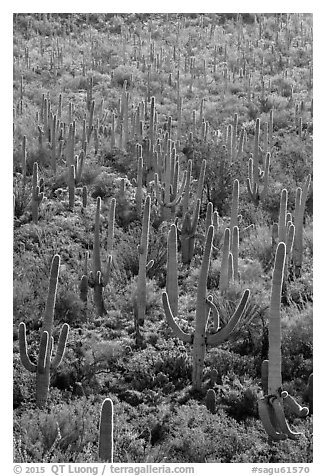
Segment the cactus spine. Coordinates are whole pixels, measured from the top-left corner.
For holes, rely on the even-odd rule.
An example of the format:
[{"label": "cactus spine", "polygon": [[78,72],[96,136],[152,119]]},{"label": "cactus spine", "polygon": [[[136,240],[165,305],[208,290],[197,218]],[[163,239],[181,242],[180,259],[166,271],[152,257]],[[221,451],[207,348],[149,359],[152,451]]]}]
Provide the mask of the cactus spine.
[{"label": "cactus spine", "polygon": [[46,402],[50,381],[50,370],[58,367],[62,360],[64,353],[69,330],[69,326],[65,323],[62,327],[60,333],[57,351],[55,356],[51,361],[53,348],[53,327],[54,311],[59,271],[60,259],[60,255],[55,255],[52,261],[50,275],[50,280],[46,306],[41,334],[39,355],[37,364],[32,363],[27,353],[26,331],[26,327],[24,323],[20,323],[19,330],[19,342],[21,362],[28,371],[36,373],[36,405],[40,408],[44,407]]},{"label": "cactus spine", "polygon": [[108,462],[113,463],[113,417],[114,409],[112,400],[110,398],[106,398],[102,404],[100,418],[99,441],[99,459],[104,462]]}]

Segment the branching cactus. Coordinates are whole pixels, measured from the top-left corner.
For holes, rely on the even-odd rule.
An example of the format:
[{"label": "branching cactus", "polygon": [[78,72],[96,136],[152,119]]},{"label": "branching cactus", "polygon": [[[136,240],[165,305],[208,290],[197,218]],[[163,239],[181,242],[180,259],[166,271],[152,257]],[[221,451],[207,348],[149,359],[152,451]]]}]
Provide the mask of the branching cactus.
[{"label": "branching cactus", "polygon": [[295,274],[298,278],[301,274],[301,270],[303,261],[303,230],[304,212],[309,189],[311,181],[311,177],[309,174],[306,179],[302,190],[299,186],[296,192],[295,209],[294,216],[295,234],[293,250],[293,259]]},{"label": "branching cactus", "polygon": [[100,419],[99,438],[99,457],[100,461],[105,462],[113,463],[113,419],[114,409],[112,400],[110,398],[106,398],[102,404],[101,411]]},{"label": "branching cactus", "polygon": [[[260,120],[261,119],[257,118],[256,123],[255,136],[253,157],[249,158],[248,165],[248,170],[247,187],[250,198],[256,206],[258,205],[260,200],[264,200],[267,194],[268,184],[269,180],[270,158],[270,153],[268,152],[266,156],[263,172],[259,167],[259,157],[260,149],[259,145],[260,133]],[[259,189],[259,185],[260,179],[263,179],[263,189],[260,193]]]},{"label": "branching cactus", "polygon": [[23,365],[27,370],[36,374],[36,405],[40,408],[44,407],[46,403],[50,381],[50,373],[51,369],[56,369],[61,363],[65,350],[69,330],[69,326],[65,323],[61,328],[56,355],[52,358],[53,347],[54,343],[52,335],[53,331],[54,310],[57,288],[60,260],[60,255],[55,255],[52,261],[50,275],[50,280],[46,306],[41,334],[39,354],[37,365],[30,360],[27,352],[26,331],[25,323],[20,323],[19,330],[19,344],[21,361]]},{"label": "branching cactus", "polygon": [[114,236],[114,226],[116,202],[115,198],[112,198],[110,206],[108,224],[107,247],[106,246],[107,259],[105,267],[101,264],[100,249],[100,220],[101,198],[97,196],[97,205],[95,219],[94,241],[93,256],[93,269],[88,280],[88,285],[94,289],[94,302],[99,316],[102,316],[105,312],[105,308],[103,298],[103,288],[108,284],[111,273],[113,240]]},{"label": "branching cactus", "polygon": [[295,227],[292,222],[292,217],[291,213],[287,212],[288,191],[284,188],[281,193],[280,205],[279,218],[278,223],[274,223],[272,229],[272,245],[275,250],[278,243],[283,242],[286,244],[286,258],[284,272],[284,283],[287,278],[288,269],[290,262],[293,247],[295,232]]},{"label": "branching cactus", "polygon": [[[256,182],[254,171],[255,170],[254,163],[254,158],[249,158],[248,165],[248,169],[247,188],[250,198],[257,207],[259,202],[265,199],[267,195],[268,188],[269,182],[270,158],[270,154],[269,151],[266,155],[264,170],[263,171],[258,167],[258,178]],[[263,181],[263,188],[260,193],[259,186],[259,181],[261,178]]]},{"label": "branching cactus", "polygon": [[[156,198],[159,204],[162,208],[162,214],[163,220],[169,220],[172,215],[172,210],[181,202],[182,196],[186,186],[187,174],[188,173],[184,172],[182,183],[179,189],[177,189],[178,185],[179,171],[179,164],[177,160],[172,171],[171,164],[167,167],[165,175],[165,179],[164,188],[159,184],[158,174],[154,175],[155,190],[156,194]],[[167,158],[167,164],[171,161]]]},{"label": "branching cactus", "polygon": [[[210,296],[206,296],[206,292],[208,273],[213,241],[214,229],[213,225],[210,225],[207,232],[203,259],[200,272],[197,290],[196,313],[195,333],[185,333],[179,326],[176,321],[171,308],[169,296],[167,292],[163,292],[162,297],[163,306],[168,323],[178,338],[185,342],[193,345],[193,360],[192,383],[194,390],[201,390],[202,386],[204,361],[206,350],[206,346],[217,346],[229,338],[230,335],[240,320],[247,304],[250,294],[249,289],[245,291],[237,308],[228,322],[223,329],[220,329],[219,322],[219,313]],[[208,333],[207,328],[207,323],[210,312],[212,312],[215,328],[213,333]]]},{"label": "branching cactus", "polygon": [[302,434],[291,430],[285,417],[284,408],[285,403],[293,412],[302,417],[307,416],[309,412],[308,408],[300,406],[288,392],[282,390],[281,361],[281,318],[280,316],[281,294],[286,253],[286,246],[284,242],[280,242],[277,247],[273,273],[269,323],[269,360],[262,363],[262,375],[263,389],[265,394],[258,402],[258,408],[260,417],[264,427],[268,435],[271,439],[276,441],[288,438],[295,439]]},{"label": "branching cactus", "polygon": [[39,211],[39,207],[44,197],[44,193],[40,191],[40,182],[38,176],[38,163],[34,162],[33,166],[32,189],[32,218],[34,223],[38,222]]}]

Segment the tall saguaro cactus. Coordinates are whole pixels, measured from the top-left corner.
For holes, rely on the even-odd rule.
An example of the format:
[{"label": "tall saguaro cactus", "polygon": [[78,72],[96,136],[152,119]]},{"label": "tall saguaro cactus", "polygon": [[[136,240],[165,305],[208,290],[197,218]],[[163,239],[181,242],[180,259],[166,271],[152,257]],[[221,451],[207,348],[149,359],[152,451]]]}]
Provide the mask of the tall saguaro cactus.
[{"label": "tall saguaro cactus", "polygon": [[[107,260],[105,264],[105,270],[101,263],[100,248],[100,222],[101,198],[97,196],[97,205],[95,219],[94,241],[93,256],[93,269],[88,280],[88,285],[94,289],[94,302],[99,316],[102,316],[105,312],[105,308],[103,298],[103,288],[108,284],[111,271],[112,261],[112,253],[114,233],[114,226],[116,202],[115,198],[112,198],[109,211],[107,242],[106,252],[107,254]],[[85,282],[85,274],[82,278]]]},{"label": "tall saguaro cactus", "polygon": [[[185,214],[181,228],[177,228],[178,234],[181,244],[181,248],[182,264],[190,264],[194,253],[195,245],[195,239],[197,235],[197,229],[199,221],[200,207],[201,202],[200,199],[197,199],[195,208],[192,219],[188,210]],[[177,219],[176,222],[177,225]]]},{"label": "tall saguaro cactus", "polygon": [[52,261],[48,294],[41,335],[39,354],[37,365],[30,360],[27,352],[26,331],[26,327],[24,323],[20,323],[19,330],[19,342],[21,362],[26,369],[31,372],[36,373],[36,405],[40,408],[44,407],[47,397],[50,381],[50,370],[57,368],[60,364],[64,354],[69,328],[68,324],[65,323],[61,328],[58,345],[57,352],[52,360],[52,354],[54,341],[52,336],[53,328],[54,311],[57,288],[60,260],[60,255],[55,255]]},{"label": "tall saguaro cactus", "polygon": [[206,296],[206,290],[210,258],[213,244],[214,226],[210,225],[207,230],[203,260],[202,262],[197,290],[195,332],[192,334],[184,332],[175,321],[175,317],[171,309],[169,292],[163,292],[162,297],[163,306],[168,323],[177,336],[184,342],[193,344],[193,364],[192,381],[193,389],[200,390],[202,386],[203,371],[206,346],[217,346],[229,338],[230,335],[240,320],[248,301],[250,293],[248,289],[244,292],[239,305],[230,319],[223,329],[219,329],[219,325],[216,326],[216,332],[210,334],[207,330],[207,323],[210,311],[212,311],[214,321],[218,323],[219,320],[218,311],[212,300],[212,296]]},{"label": "tall saguaro cactus", "polygon": [[141,242],[138,246],[139,262],[139,268],[137,286],[137,290],[135,312],[135,318],[136,338],[137,344],[140,344],[139,326],[144,324],[146,309],[146,272],[153,264],[152,259],[148,264],[147,261],[148,249],[149,233],[150,215],[151,199],[149,195],[146,198],[142,225]]},{"label": "tall saguaro cactus", "polygon": [[106,398],[102,403],[100,419],[99,440],[99,459],[104,462],[108,462],[113,463],[113,417],[114,409],[112,400],[110,398]]},{"label": "tall saguaro cactus", "polygon": [[[270,152],[267,153],[264,165],[264,171],[260,170],[259,165],[259,154],[260,146],[259,148],[260,130],[260,119],[257,117],[256,122],[254,148],[253,157],[249,158],[248,164],[248,168],[247,187],[250,198],[256,206],[259,204],[260,200],[264,200],[266,198],[268,186],[269,179],[270,159]],[[263,180],[263,189],[260,193],[259,186],[259,181],[261,177]]]},{"label": "tall saguaro cactus", "polygon": [[298,186],[296,193],[295,208],[294,217],[295,233],[293,251],[293,258],[295,273],[296,276],[299,277],[301,273],[302,264],[303,260],[303,230],[304,212],[309,189],[311,181],[311,177],[309,174],[306,179],[302,189]]},{"label": "tall saguaro cactus", "polygon": [[177,257],[177,229],[175,224],[172,224],[168,235],[168,240],[167,263],[167,268],[166,287],[172,313],[176,316],[178,313],[178,280]]},{"label": "tall saguaro cactus", "polygon": [[39,207],[44,197],[44,193],[40,191],[41,185],[41,181],[39,181],[38,172],[38,163],[34,161],[33,167],[32,188],[32,218],[34,223],[38,222],[39,211]]},{"label": "tall saguaro cactus", "polygon": [[284,403],[295,413],[299,416],[307,416],[309,412],[308,408],[300,406],[288,392],[282,390],[281,361],[281,319],[280,314],[281,296],[286,254],[286,246],[284,242],[280,242],[277,247],[273,273],[269,324],[269,360],[262,363],[262,377],[263,387],[265,394],[258,402],[258,408],[260,417],[264,427],[269,437],[275,441],[288,438],[295,439],[299,437],[302,433],[294,432],[290,429],[284,413]]}]

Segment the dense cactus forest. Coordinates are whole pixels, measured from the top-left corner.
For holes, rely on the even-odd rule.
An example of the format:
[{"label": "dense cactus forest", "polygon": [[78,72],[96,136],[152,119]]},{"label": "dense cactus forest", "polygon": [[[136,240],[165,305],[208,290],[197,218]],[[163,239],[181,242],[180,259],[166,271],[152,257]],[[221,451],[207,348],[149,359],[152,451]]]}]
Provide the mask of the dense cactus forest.
[{"label": "dense cactus forest", "polygon": [[14,462],[237,463],[312,463],[312,323],[313,189],[312,156],[313,113],[312,14],[43,14],[13,14],[13,215],[14,237],[13,264],[13,433]]}]

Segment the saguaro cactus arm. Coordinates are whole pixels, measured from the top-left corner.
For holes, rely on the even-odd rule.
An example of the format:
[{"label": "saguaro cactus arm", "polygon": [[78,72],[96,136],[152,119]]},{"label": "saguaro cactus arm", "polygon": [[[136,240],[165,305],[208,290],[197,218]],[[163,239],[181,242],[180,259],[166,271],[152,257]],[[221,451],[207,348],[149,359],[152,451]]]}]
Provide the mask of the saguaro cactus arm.
[{"label": "saguaro cactus arm", "polygon": [[294,432],[291,430],[285,417],[284,410],[282,403],[277,397],[271,399],[271,404],[274,410],[277,422],[282,433],[292,439],[297,439],[303,433],[299,432]]},{"label": "saguaro cactus arm", "polygon": [[275,423],[275,419],[271,413],[271,409],[268,402],[264,398],[258,400],[258,412],[264,428],[269,437],[274,441],[283,440],[287,438],[285,434],[275,429],[276,424]]},{"label": "saguaro cactus arm", "polygon": [[179,326],[176,322],[171,309],[168,295],[165,291],[162,294],[162,301],[165,314],[168,323],[171,328],[179,339],[186,343],[191,343],[193,340],[193,336],[192,334],[188,334],[181,330]]},{"label": "saguaro cactus arm", "polygon": [[304,417],[308,415],[309,414],[309,410],[307,407],[303,407],[296,401],[294,397],[293,397],[285,391],[284,390],[281,394],[284,402],[291,411],[296,415],[300,417]]},{"label": "saguaro cactus arm", "polygon": [[26,326],[25,323],[21,322],[19,326],[19,345],[20,355],[21,361],[26,370],[27,370],[31,372],[36,372],[37,369],[37,365],[31,362],[27,352],[26,330]]},{"label": "saguaro cactus arm", "polygon": [[220,344],[228,338],[240,320],[242,316],[246,306],[249,299],[250,293],[249,289],[246,289],[243,294],[241,300],[236,309],[234,313],[228,322],[225,327],[216,333],[207,335],[207,345],[216,346]]},{"label": "saguaro cactus arm", "polygon": [[156,198],[160,206],[163,207],[172,208],[176,206],[181,201],[182,197],[186,184],[187,176],[187,172],[185,171],[183,175],[183,178],[181,186],[179,190],[179,191],[174,190],[173,193],[174,198],[171,201],[166,199],[166,197],[164,197],[164,193],[160,189],[159,181],[158,180],[158,176],[157,172],[154,176],[154,182]]},{"label": "saguaro cactus arm", "polygon": [[55,369],[61,364],[63,356],[65,351],[69,330],[69,326],[66,322],[62,327],[60,332],[57,351],[55,356],[52,361],[50,365],[52,369]]}]

